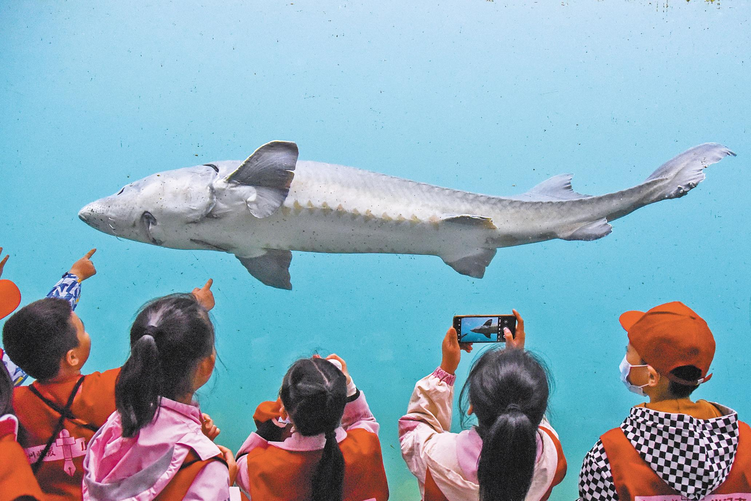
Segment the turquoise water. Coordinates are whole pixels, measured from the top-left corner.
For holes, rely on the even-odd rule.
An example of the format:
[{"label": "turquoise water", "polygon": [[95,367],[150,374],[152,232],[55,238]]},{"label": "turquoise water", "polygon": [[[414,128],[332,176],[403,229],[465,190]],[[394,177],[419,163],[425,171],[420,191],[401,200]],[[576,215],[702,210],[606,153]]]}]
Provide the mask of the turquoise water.
[{"label": "turquoise water", "polygon": [[[223,430],[218,441],[236,450],[253,427],[251,416],[257,402],[274,397],[288,364],[302,355],[335,352],[344,357],[382,426],[381,439],[393,500],[419,500],[416,483],[401,461],[395,427],[416,381],[440,362],[440,341],[455,314],[520,311],[527,321],[528,347],[548,361],[556,381],[550,412],[569,460],[569,474],[552,499],[574,499],[580,460],[602,432],[619,424],[639,398],[627,392],[617,377],[626,339],[616,319],[621,312],[681,299],[706,318],[718,341],[712,380],[694,395],[726,404],[750,420],[751,295],[749,257],[749,117],[751,113],[751,3],[686,1],[425,2],[296,1],[292,2],[74,2],[8,1],[0,3],[0,146],[2,165],[0,243],[11,256],[3,277],[17,281],[27,303],[43,295],[72,262],[95,246],[98,275],[85,283],[79,311],[93,339],[89,371],[119,366],[127,356],[127,330],[138,306],[151,297],[191,289],[214,277],[220,365],[213,380],[200,393],[201,404]],[[481,281],[459,275],[434,256],[294,254],[291,268],[293,292],[261,286],[231,255],[157,248],[104,235],[78,221],[77,212],[86,203],[117,191],[122,185],[155,172],[217,160],[242,159],[273,138],[298,143],[300,158],[348,165],[448,187],[498,195],[519,194],[552,175],[572,171],[577,192],[602,194],[638,184],[663,162],[693,145],[718,141],[739,153],[708,169],[706,181],[684,198],[648,206],[614,223],[613,234],[597,242],[549,242],[500,250]],[[467,356],[457,372],[462,383],[472,357]]]}]

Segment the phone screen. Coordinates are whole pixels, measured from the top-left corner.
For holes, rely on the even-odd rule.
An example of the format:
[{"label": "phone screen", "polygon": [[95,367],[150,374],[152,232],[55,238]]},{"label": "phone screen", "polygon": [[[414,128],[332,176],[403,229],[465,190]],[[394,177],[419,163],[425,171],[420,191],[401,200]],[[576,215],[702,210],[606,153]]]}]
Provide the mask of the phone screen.
[{"label": "phone screen", "polygon": [[503,329],[506,327],[515,335],[516,319],[514,315],[463,315],[454,317],[454,327],[457,332],[459,342],[466,343],[478,343],[505,342]]}]

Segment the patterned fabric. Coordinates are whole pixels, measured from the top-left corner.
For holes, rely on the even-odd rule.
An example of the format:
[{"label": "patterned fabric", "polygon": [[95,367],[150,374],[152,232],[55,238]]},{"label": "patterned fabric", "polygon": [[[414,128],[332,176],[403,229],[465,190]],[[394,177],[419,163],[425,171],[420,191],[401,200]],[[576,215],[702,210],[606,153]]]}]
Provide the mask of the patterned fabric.
[{"label": "patterned fabric", "polygon": [[[620,428],[641,457],[659,477],[673,489],[688,499],[701,499],[717,489],[728,476],[734,461],[738,445],[739,430],[737,412],[714,403],[725,415],[711,419],[698,419],[686,414],[658,412],[644,407],[634,407]],[[609,462],[602,442],[598,441],[585,457],[579,479],[579,495],[582,500],[618,500]]]},{"label": "patterned fabric", "polygon": [[59,298],[67,300],[71,305],[72,310],[75,310],[81,295],[81,285],[77,276],[69,273],[66,273],[55,285],[52,290],[48,293],[46,297],[51,298]]},{"label": "patterned fabric", "polygon": [[728,476],[733,463],[738,445],[739,432],[737,414],[733,413],[719,418],[701,420],[685,414],[678,414],[657,412],[641,407],[635,407],[621,426],[623,432],[642,458],[646,461],[657,475],[675,490],[690,499],[699,499],[714,491]]},{"label": "patterned fabric", "polygon": [[579,478],[579,495],[581,500],[591,500],[598,501],[602,500],[615,501],[619,499],[613,479],[609,462],[602,443],[599,439],[594,447],[585,456]]}]

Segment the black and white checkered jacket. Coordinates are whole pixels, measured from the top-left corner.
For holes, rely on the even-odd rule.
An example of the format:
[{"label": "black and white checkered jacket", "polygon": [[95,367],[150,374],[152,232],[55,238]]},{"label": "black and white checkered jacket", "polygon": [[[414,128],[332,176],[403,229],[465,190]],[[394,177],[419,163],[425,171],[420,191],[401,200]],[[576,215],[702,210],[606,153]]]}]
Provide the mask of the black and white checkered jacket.
[{"label": "black and white checkered jacket", "polygon": [[[659,412],[643,407],[632,407],[630,414],[620,426],[629,441],[656,474],[676,491],[690,500],[701,499],[718,488],[730,473],[738,446],[739,431],[737,412],[718,404],[713,404],[724,414],[720,417],[711,419],[697,419],[685,414]],[[579,493],[581,500],[618,500],[609,462],[602,441],[598,441],[585,457],[579,477]]]}]

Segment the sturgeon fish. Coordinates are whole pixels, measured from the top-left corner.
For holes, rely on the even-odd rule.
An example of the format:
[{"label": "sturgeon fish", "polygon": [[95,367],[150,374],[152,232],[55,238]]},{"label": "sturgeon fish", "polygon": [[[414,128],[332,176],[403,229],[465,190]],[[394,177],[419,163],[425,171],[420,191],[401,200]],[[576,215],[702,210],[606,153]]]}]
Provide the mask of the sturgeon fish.
[{"label": "sturgeon fish", "polygon": [[471,332],[480,334],[485,335],[490,340],[491,335],[499,333],[498,323],[493,324],[493,320],[489,319],[482,325],[475,328],[471,329]]},{"label": "sturgeon fish", "polygon": [[691,148],[660,166],[641,185],[596,197],[573,192],[570,174],[556,176],[517,196],[497,197],[444,188],[345,166],[298,160],[298,148],[294,142],[274,141],[260,147],[244,161],[222,161],[157,173],[124,186],[117,194],[94,201],[81,209],[78,216],[87,224],[110,235],[169,248],[219,251],[234,254],[250,274],[268,286],[291,290],[290,272],[291,251],[338,253],[383,253],[435,255],[461,274],[480,279],[499,248],[555,239],[589,241],[604,237],[612,231],[610,222],[650,203],[683,196],[705,178],[703,169],[734,153],[718,143],[707,143]]}]

